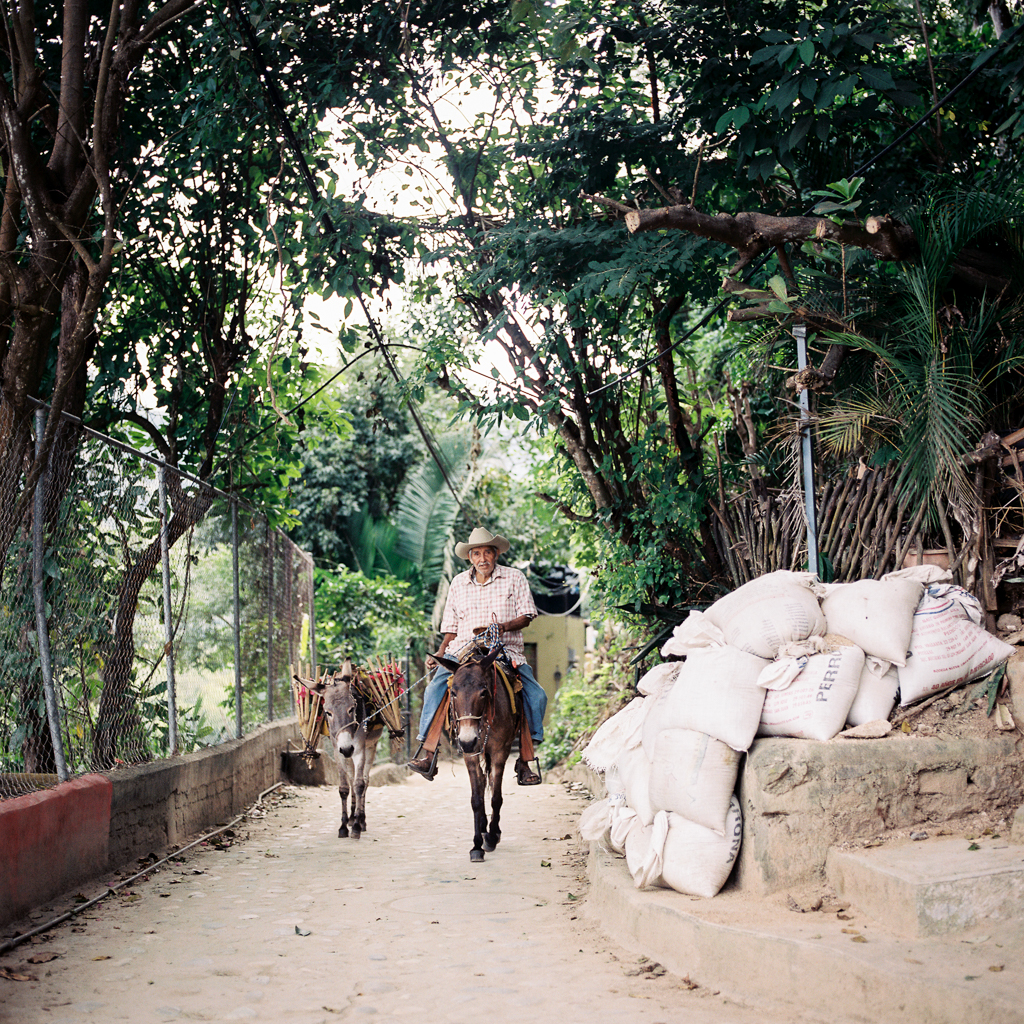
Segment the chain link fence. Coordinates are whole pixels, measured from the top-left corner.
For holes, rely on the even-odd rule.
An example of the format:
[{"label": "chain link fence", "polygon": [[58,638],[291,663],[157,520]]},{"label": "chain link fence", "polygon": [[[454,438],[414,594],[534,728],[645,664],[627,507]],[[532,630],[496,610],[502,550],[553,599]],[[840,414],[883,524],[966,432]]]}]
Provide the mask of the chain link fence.
[{"label": "chain link fence", "polygon": [[292,714],[291,665],[315,660],[312,559],[252,509],[140,453],[77,425],[59,434],[33,502],[25,511],[3,565],[0,588],[0,798],[37,789],[77,774],[144,762],[242,736],[258,724]]}]

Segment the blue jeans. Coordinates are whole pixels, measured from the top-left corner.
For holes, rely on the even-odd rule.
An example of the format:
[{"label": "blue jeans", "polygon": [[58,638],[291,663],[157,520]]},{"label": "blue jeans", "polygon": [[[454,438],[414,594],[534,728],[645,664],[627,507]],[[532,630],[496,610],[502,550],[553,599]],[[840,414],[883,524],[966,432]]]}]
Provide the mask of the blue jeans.
[{"label": "blue jeans", "polygon": [[[537,745],[543,741],[543,724],[547,701],[547,694],[537,681],[528,663],[524,662],[517,667],[522,683],[522,696],[532,739]],[[442,701],[451,671],[443,665],[439,665],[424,691],[422,712],[420,718],[417,739],[422,742],[431,721]]]}]

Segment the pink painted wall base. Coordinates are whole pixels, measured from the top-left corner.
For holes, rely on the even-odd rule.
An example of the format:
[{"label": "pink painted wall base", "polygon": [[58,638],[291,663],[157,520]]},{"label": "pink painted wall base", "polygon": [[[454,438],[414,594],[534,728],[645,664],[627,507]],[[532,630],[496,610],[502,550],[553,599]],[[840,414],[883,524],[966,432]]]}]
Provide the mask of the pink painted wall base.
[{"label": "pink painted wall base", "polygon": [[107,870],[113,786],[109,778],[99,774],[90,774],[47,790],[0,802],[0,921],[14,920],[49,898]]}]

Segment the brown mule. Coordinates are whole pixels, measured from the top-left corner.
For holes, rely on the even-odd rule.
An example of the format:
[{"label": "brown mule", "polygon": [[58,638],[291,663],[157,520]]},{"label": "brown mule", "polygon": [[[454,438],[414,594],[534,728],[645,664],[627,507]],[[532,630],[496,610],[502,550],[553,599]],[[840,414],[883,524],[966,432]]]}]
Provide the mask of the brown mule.
[{"label": "brown mule", "polygon": [[[481,659],[460,664],[443,657],[436,659],[452,672],[448,692],[450,728],[461,749],[471,782],[471,804],[474,821],[474,844],[470,854],[471,861],[482,861],[486,852],[492,852],[500,840],[500,811],[503,801],[501,788],[504,769],[514,741],[525,719],[520,700],[516,700],[498,674],[495,663],[499,651],[493,650]],[[489,784],[491,790],[490,821],[485,810],[485,791]]]}]

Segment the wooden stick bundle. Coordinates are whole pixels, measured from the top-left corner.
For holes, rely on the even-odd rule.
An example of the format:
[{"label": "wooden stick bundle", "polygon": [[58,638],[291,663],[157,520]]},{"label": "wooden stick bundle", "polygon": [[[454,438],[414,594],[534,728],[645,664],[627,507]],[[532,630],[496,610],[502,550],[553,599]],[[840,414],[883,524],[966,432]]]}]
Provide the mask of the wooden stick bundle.
[{"label": "wooden stick bundle", "polygon": [[[305,742],[301,755],[310,767],[313,760],[319,757],[318,748],[324,720],[323,709],[323,700],[321,694],[312,688],[314,684],[312,680],[302,677],[293,671],[292,682],[296,711],[299,720],[300,732]],[[300,664],[300,671],[304,668]]]},{"label": "wooden stick bundle", "polygon": [[375,657],[368,659],[370,667],[356,673],[360,689],[364,696],[381,716],[392,734],[399,734],[403,733],[402,715],[400,700],[405,691],[403,685],[404,679],[400,670],[393,661],[385,664]]}]

